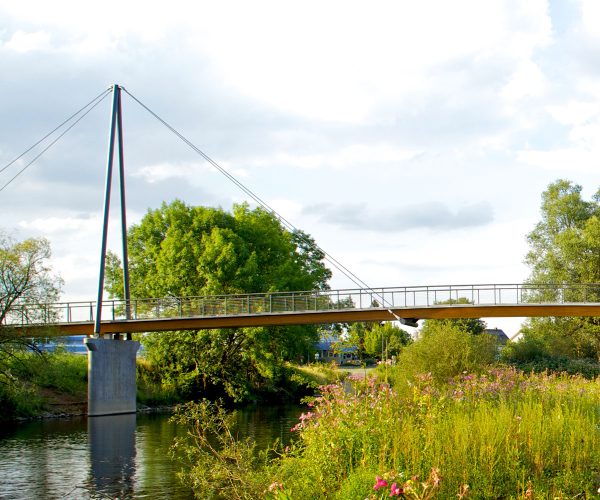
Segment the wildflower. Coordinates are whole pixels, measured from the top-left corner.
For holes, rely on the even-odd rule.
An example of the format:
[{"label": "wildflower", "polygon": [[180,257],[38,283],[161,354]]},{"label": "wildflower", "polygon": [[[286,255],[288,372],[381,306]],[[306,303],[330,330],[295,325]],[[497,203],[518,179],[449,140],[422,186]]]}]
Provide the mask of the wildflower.
[{"label": "wildflower", "polygon": [[391,490],[389,495],[390,497],[395,496],[400,496],[402,493],[403,495],[403,489],[398,486],[397,483],[393,483],[391,486]]},{"label": "wildflower", "polygon": [[376,477],[376,482],[374,486],[373,485],[373,490],[379,490],[380,488],[388,486],[388,483],[378,475]]},{"label": "wildflower", "polygon": [[270,492],[273,492],[279,490],[283,491],[283,485],[282,483],[278,481],[274,481],[268,488],[269,493]]}]

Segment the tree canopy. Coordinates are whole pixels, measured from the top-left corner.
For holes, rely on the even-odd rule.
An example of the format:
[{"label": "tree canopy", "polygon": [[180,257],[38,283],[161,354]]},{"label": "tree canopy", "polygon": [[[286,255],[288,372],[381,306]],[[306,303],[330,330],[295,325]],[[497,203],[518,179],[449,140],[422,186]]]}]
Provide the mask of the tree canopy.
[{"label": "tree canopy", "polygon": [[[542,195],[541,212],[541,219],[527,237],[530,248],[524,261],[532,268],[528,282],[532,284],[600,283],[600,190],[595,193],[590,201],[584,200],[581,194],[583,187],[563,179],[551,183]],[[580,358],[590,357],[600,359],[600,320],[596,318],[534,318],[529,320],[523,329],[528,345],[538,345],[546,355],[575,357]],[[556,299],[550,289],[546,292],[532,294],[531,300],[537,300],[541,298]],[[584,296],[570,290],[568,300],[581,301]],[[588,292],[587,299],[594,298]]]},{"label": "tree canopy", "polygon": [[[440,322],[457,326],[461,330],[476,335],[483,333],[487,327],[486,322],[479,318],[459,318],[455,319],[436,320],[434,319],[424,320],[423,329],[425,331],[432,325]],[[442,301],[436,302],[436,304],[463,305],[473,304],[474,303],[465,297],[460,297],[457,299],[449,299]]]},{"label": "tree canopy", "polygon": [[[21,320],[24,312],[19,309],[19,305],[28,304],[27,319],[32,322],[40,322],[49,319],[44,304],[58,301],[62,280],[52,272],[47,262],[51,255],[49,242],[41,238],[33,238],[22,241],[16,241],[4,234],[0,234],[0,388],[16,387],[19,383],[10,369],[11,363],[18,359],[22,362],[22,355],[28,349],[40,352],[30,334],[23,335],[21,331],[10,326],[11,319]],[[9,404],[10,400],[0,389],[0,404]]]},{"label": "tree canopy", "polygon": [[[131,291],[132,297],[196,296],[200,295],[326,289],[331,273],[323,263],[324,254],[317,248],[312,238],[301,232],[291,233],[285,230],[275,217],[261,208],[250,209],[247,204],[235,205],[231,213],[215,208],[189,206],[179,200],[148,212],[139,223],[131,228],[128,235]],[[189,395],[208,390],[223,390],[235,399],[243,399],[253,391],[267,386],[277,379],[281,361],[303,355],[318,338],[317,328],[313,326],[286,328],[263,328],[231,329],[189,332],[152,333],[143,339],[147,355],[161,374],[163,382],[173,384]],[[113,253],[107,257],[107,289],[112,296],[123,297],[121,262]]]},{"label": "tree canopy", "polygon": [[[38,305],[57,301],[59,296],[62,283],[61,278],[53,274],[47,262],[51,255],[50,245],[48,241],[42,238],[32,238],[19,242],[3,234],[0,234],[0,328],[7,329],[3,324],[17,305],[23,303]],[[29,314],[36,315],[36,308],[31,308]],[[39,318],[32,317],[29,319],[34,321]]]}]

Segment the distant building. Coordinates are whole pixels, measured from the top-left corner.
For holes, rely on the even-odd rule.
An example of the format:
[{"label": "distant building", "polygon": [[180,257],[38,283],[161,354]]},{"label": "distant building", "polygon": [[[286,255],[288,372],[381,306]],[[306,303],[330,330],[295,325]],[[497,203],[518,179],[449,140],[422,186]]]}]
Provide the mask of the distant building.
[{"label": "distant building", "polygon": [[502,329],[494,328],[484,329],[484,333],[491,335],[496,338],[497,342],[501,345],[504,346],[509,340],[508,336],[505,333]]},{"label": "distant building", "polygon": [[39,349],[46,352],[53,352],[58,349],[62,348],[67,352],[75,354],[87,354],[87,349],[83,342],[86,337],[85,335],[71,335],[73,336],[47,338],[39,339],[36,344]]},{"label": "distant building", "polygon": [[356,348],[355,346],[342,347],[338,346],[341,341],[338,336],[330,335],[321,336],[321,340],[314,345],[319,361],[329,362],[334,361],[339,364],[341,364],[349,360],[353,359]]}]

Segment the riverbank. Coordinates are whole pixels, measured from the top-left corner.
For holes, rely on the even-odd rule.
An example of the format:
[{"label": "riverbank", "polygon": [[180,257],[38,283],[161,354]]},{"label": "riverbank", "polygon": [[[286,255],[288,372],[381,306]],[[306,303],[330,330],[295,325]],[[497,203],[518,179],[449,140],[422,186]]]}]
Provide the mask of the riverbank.
[{"label": "riverbank", "polygon": [[[87,356],[60,352],[39,354],[29,352],[20,352],[18,358],[12,359],[7,371],[11,376],[0,386],[0,420],[18,420],[67,418],[87,414]],[[293,402],[313,393],[320,386],[343,380],[348,374],[348,370],[341,370],[332,365],[322,364],[297,365],[290,363],[284,363],[280,380],[277,386],[266,391],[253,394],[241,405],[259,401],[270,403]],[[186,401],[174,387],[163,386],[149,362],[140,357],[137,369],[137,400],[139,412],[149,412],[155,409],[171,409],[176,405]]]},{"label": "riverbank", "polygon": [[[185,476],[197,494],[208,490],[216,497],[232,497],[240,493],[239,484],[247,497],[277,499],[327,498],[345,500],[399,496],[410,499],[437,498],[596,498],[600,492],[600,437],[597,412],[600,405],[600,379],[590,380],[578,376],[525,373],[510,367],[491,366],[480,374],[464,373],[445,382],[438,382],[430,375],[417,375],[406,388],[377,383],[373,378],[357,381],[352,391],[340,384],[325,387],[293,428],[297,435],[296,444],[280,450],[272,461],[250,460],[252,443],[224,442],[225,454],[218,456],[207,454],[203,446],[188,446],[185,450],[194,460],[195,467]],[[227,415],[214,408],[190,407],[182,417],[191,430],[227,430]],[[225,477],[232,477],[236,481],[226,482]]]}]

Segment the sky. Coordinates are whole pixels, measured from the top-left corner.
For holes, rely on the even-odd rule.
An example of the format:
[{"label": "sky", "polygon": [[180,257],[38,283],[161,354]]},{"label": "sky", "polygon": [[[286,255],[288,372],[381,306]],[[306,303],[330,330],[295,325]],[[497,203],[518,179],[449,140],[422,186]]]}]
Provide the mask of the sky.
[{"label": "sky", "polygon": [[[583,196],[588,199],[597,191],[600,153],[600,3],[594,0],[508,0],[336,1],[134,1],[0,0],[0,169],[113,83],[119,83],[290,221],[314,237],[319,245],[372,287],[455,284],[522,283],[530,273],[523,261],[528,248],[526,237],[540,218],[541,193],[556,179],[565,178],[583,186]],[[0,193],[0,228],[18,239],[42,236],[49,239],[53,248],[52,266],[65,280],[64,300],[90,300],[96,296],[110,109],[109,97]],[[147,210],[179,198],[189,204],[229,208],[248,197],[124,94],[123,103],[128,222],[139,222]],[[114,198],[108,246],[119,252],[118,198]],[[519,331],[520,319],[488,319],[489,327],[503,327],[510,336]],[[0,174],[0,187],[28,163],[26,156]],[[347,278],[335,272],[331,288],[355,288]]]}]

